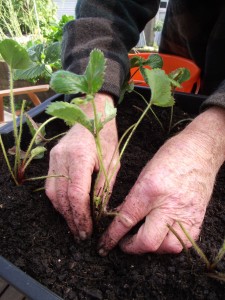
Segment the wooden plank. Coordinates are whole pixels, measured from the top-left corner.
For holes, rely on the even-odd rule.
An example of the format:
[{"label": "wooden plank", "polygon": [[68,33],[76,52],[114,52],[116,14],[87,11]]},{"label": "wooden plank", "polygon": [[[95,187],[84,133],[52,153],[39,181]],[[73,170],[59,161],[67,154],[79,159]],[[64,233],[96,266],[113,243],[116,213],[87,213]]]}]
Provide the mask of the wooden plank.
[{"label": "wooden plank", "polygon": [[[47,84],[45,85],[29,86],[28,87],[14,88],[13,91],[14,95],[17,95],[26,94],[30,92],[39,92],[48,91],[49,89],[49,85]],[[8,89],[6,90],[1,90],[0,93],[1,96],[9,96],[10,94],[10,90]]]},{"label": "wooden plank", "polygon": [[12,286],[8,286],[8,287],[0,297],[0,300],[24,300],[25,298],[25,297],[22,293],[17,290]]},{"label": "wooden plank", "polygon": [[7,288],[8,284],[7,282],[0,277],[0,296],[6,288]]}]

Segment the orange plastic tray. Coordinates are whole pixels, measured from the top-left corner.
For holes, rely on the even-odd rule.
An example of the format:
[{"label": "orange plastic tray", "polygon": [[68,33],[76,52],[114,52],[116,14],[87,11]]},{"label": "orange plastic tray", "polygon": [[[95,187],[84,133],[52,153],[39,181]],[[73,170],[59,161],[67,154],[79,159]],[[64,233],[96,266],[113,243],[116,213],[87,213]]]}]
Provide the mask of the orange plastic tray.
[{"label": "orange plastic tray", "polygon": [[[189,69],[190,73],[190,79],[182,83],[182,88],[176,88],[176,90],[182,92],[190,93],[192,92],[197,94],[199,90],[200,86],[200,73],[201,71],[199,67],[192,61],[188,59],[177,56],[159,53],[163,60],[163,68],[162,68],[167,74],[176,69],[182,67]],[[140,71],[136,72],[137,68],[132,68],[131,71],[131,77],[135,72],[135,74],[132,78],[133,80],[135,85],[142,86],[147,86],[147,85],[144,81]],[[134,56],[140,56],[146,59],[150,55],[154,53],[140,53],[136,54],[136,53],[133,54],[129,54],[129,58],[133,57]],[[193,92],[193,90],[195,86],[195,90]]]}]

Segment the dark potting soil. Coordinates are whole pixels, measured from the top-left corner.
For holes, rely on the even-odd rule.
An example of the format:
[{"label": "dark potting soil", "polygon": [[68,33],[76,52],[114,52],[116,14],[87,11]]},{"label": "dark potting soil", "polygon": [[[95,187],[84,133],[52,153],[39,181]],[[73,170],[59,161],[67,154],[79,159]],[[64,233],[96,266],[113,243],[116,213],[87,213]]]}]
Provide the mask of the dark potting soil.
[{"label": "dark potting soil", "polygon": [[[35,193],[31,191],[35,188],[30,184],[18,187],[14,185],[9,175],[4,162],[1,157],[0,164],[0,238],[1,242],[0,254],[64,299],[124,299],[225,299],[225,283],[207,276],[205,266],[196,253],[191,249],[188,257],[184,252],[174,255],[167,254],[163,255],[150,254],[140,255],[128,255],[115,248],[105,259],[99,256],[96,249],[100,233],[96,231],[90,239],[79,243],[75,241],[64,220],[54,209],[43,191]],[[134,183],[142,168],[169,136],[182,129],[180,125],[168,135],[164,133],[153,117],[149,114],[149,118],[145,118],[133,138],[123,158],[120,172],[119,172],[111,200],[112,207],[116,207],[124,198]],[[213,259],[221,246],[224,238],[225,212],[225,186],[225,170],[223,166],[218,175],[213,195],[207,211],[198,244],[209,258]],[[132,100],[132,96],[120,105],[118,111],[118,126],[120,136],[140,115],[141,102]],[[27,176],[38,176],[47,174],[48,164],[48,153],[43,160],[35,161],[29,169]],[[168,129],[169,115],[169,109],[156,109],[158,115]],[[175,106],[174,117],[174,122],[190,116]],[[223,259],[218,266],[217,270],[225,273],[225,262]],[[35,182],[35,187],[43,186],[43,182]],[[62,128],[62,123],[53,127]],[[51,135],[48,130],[47,135]]]}]

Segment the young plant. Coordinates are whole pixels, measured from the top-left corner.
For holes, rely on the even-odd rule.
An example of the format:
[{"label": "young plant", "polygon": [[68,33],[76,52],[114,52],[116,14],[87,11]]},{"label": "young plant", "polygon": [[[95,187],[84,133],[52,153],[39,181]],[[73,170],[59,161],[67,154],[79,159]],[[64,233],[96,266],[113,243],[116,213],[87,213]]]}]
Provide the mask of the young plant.
[{"label": "young plant", "polygon": [[[225,240],[224,240],[222,245],[213,261],[210,261],[202,250],[190,235],[181,222],[177,221],[182,231],[190,242],[196,252],[205,264],[207,272],[207,275],[213,278],[225,281],[225,274],[218,272],[215,270],[219,262],[221,261],[225,254]],[[168,225],[168,227],[171,231],[174,234],[181,244],[186,253],[188,253],[188,250],[183,240],[180,236],[172,227]]]},{"label": "young plant", "polygon": [[[61,94],[77,94],[81,93],[84,97],[72,99],[71,103],[57,102],[50,104],[46,111],[50,115],[55,116],[64,120],[70,126],[79,123],[88,129],[92,134],[95,140],[100,168],[95,184],[95,188],[99,179],[102,174],[104,175],[105,183],[100,192],[94,188],[93,203],[95,215],[97,222],[104,213],[109,214],[106,209],[111,193],[110,188],[110,184],[116,169],[118,162],[109,175],[103,162],[102,149],[99,134],[106,123],[116,117],[116,109],[110,103],[106,102],[105,109],[105,117],[103,120],[101,114],[97,113],[95,102],[95,96],[100,90],[104,82],[105,64],[106,61],[103,54],[100,50],[96,49],[90,53],[89,63],[83,75],[78,75],[68,71],[58,71],[52,75],[50,83],[52,89]],[[151,88],[151,97],[148,103],[145,99],[146,104],[146,108],[136,123],[126,130],[119,142],[118,148],[121,147],[119,158],[120,160],[132,136],[152,105],[157,105],[163,107],[173,106],[174,100],[171,90],[172,85],[180,86],[178,82],[166,75],[164,71],[158,68],[154,68],[151,70],[140,67],[145,79],[149,84]],[[82,110],[78,105],[87,103],[91,103],[93,110],[94,118],[90,119]],[[159,58],[155,56],[151,65],[158,66]],[[143,65],[147,64],[143,61]],[[121,146],[123,141],[123,146]]]},{"label": "young plant", "polygon": [[[94,99],[96,94],[101,88],[104,82],[105,64],[105,59],[103,53],[96,49],[91,52],[89,62],[84,74],[82,75],[78,75],[68,71],[59,71],[53,74],[49,85],[58,93],[67,94],[74,94],[81,93],[85,96],[81,98],[76,98],[71,101],[71,103],[61,102],[55,102],[49,105],[46,112],[51,115],[63,119],[69,126],[73,126],[74,124],[79,123],[89,130],[92,134],[95,140],[100,168],[95,184],[95,187],[102,173],[104,176],[105,182],[104,191],[101,196],[101,201],[94,188],[94,196],[93,196],[96,209],[102,211],[108,201],[110,193],[109,175],[107,172],[103,162],[102,148],[99,134],[104,125],[116,116],[116,110],[111,103],[106,102],[105,109],[105,117],[103,119],[101,114],[97,112],[95,101]],[[90,119],[82,110],[78,105],[91,103],[93,110],[94,118]]]},{"label": "young plant", "polygon": [[[133,91],[138,94],[148,107],[149,103],[141,94],[137,92],[134,88],[133,78],[137,72],[140,72],[146,84],[150,87],[151,91],[153,91],[154,87],[150,85],[152,80],[149,76],[157,77],[157,72],[163,74],[163,61],[162,57],[158,54],[150,54],[148,58],[144,58],[140,56],[136,55],[130,58],[130,68],[135,70],[129,78],[124,84],[120,98],[118,103],[122,102],[125,93]],[[158,122],[161,128],[165,131],[165,130],[160,120],[159,120],[152,107],[154,105],[162,107],[171,107],[170,119],[168,132],[171,132],[172,124],[174,101],[173,95],[176,88],[180,88],[182,83],[186,81],[190,78],[190,71],[186,68],[181,67],[174,70],[168,74],[166,80],[170,82],[170,92],[172,96],[172,100],[170,101],[168,96],[168,102],[165,106],[161,100],[154,101],[153,102],[151,98],[151,104],[149,110],[153,114],[155,118]],[[141,110],[138,106],[137,109]],[[185,119],[181,121],[186,121]],[[177,124],[172,125],[176,126]]]},{"label": "young plant", "polygon": [[46,150],[44,145],[48,140],[44,138],[44,134],[43,136],[45,126],[50,122],[55,119],[54,117],[49,119],[39,126],[27,115],[27,122],[31,132],[32,138],[27,150],[25,152],[21,150],[21,142],[23,123],[25,101],[23,101],[21,109],[21,115],[18,123],[15,108],[13,90],[14,74],[15,70],[20,69],[25,69],[31,66],[32,63],[26,50],[15,41],[11,39],[7,39],[0,42],[0,53],[3,58],[7,64],[9,69],[10,103],[10,107],[12,118],[14,141],[15,146],[9,149],[9,153],[16,155],[14,161],[14,166],[11,166],[9,161],[5,147],[3,141],[1,134],[0,137],[0,145],[7,165],[10,173],[16,185],[22,184],[25,179],[24,174],[26,169],[32,160],[36,158],[41,158]]},{"label": "young plant", "polygon": [[29,47],[27,51],[29,58],[32,62],[28,68],[19,69],[15,70],[14,75],[14,80],[26,80],[30,81],[35,82],[42,78],[49,80],[52,74],[53,70],[61,69],[60,57],[61,49],[61,42],[56,42],[52,43],[38,43]]}]

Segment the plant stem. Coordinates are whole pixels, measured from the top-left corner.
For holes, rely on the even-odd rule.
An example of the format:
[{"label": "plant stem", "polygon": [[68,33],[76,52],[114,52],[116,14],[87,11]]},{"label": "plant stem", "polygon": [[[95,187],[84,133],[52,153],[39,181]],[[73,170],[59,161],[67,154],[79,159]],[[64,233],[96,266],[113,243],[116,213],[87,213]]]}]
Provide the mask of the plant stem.
[{"label": "plant stem", "polygon": [[65,175],[56,175],[52,174],[54,175],[48,175],[44,176],[34,177],[24,179],[24,183],[26,181],[32,181],[41,180],[49,178],[55,178],[64,177],[68,179],[68,180],[71,178]]},{"label": "plant stem", "polygon": [[174,108],[173,110],[173,106],[172,104],[171,109],[170,117],[169,124],[168,133],[170,133],[172,125],[173,114]]},{"label": "plant stem", "polygon": [[46,125],[52,121],[58,118],[56,117],[52,117],[50,118],[40,125],[40,126],[35,133],[29,145],[24,158],[23,161],[22,165],[23,167],[22,174],[24,174],[26,163],[29,157],[33,146],[35,142],[37,136]]},{"label": "plant stem", "polygon": [[195,250],[199,255],[205,263],[208,270],[209,268],[210,270],[210,263],[206,256],[197,244],[192,238],[181,223],[181,222],[178,221],[178,223],[185,235],[191,243]]},{"label": "plant stem", "polygon": [[121,150],[120,155],[120,161],[121,159],[121,158],[131,138],[133,134],[141,122],[142,120],[145,116],[148,111],[151,107],[151,101],[150,101],[147,106],[138,120],[134,125],[128,137]]},{"label": "plant stem", "polygon": [[14,174],[10,164],[9,161],[4,145],[4,143],[3,143],[1,135],[0,136],[0,144],[2,149],[3,155],[7,165],[9,171],[16,185],[18,186],[19,184]]},{"label": "plant stem", "polygon": [[66,134],[66,132],[62,132],[64,133],[61,133],[51,138],[48,138],[44,140],[47,142],[49,142],[64,135]]},{"label": "plant stem", "polygon": [[[103,161],[103,158],[101,145],[98,127],[98,117],[96,107],[94,100],[94,96],[93,99],[91,101],[93,109],[94,115],[94,136],[96,145],[97,153],[99,161],[100,169],[97,176],[94,187],[94,197],[93,197],[95,200],[95,193],[97,184],[98,184],[101,172],[102,172],[105,178],[104,191],[108,191],[106,192],[109,193],[109,182],[108,175],[105,168]],[[100,213],[98,215],[98,219],[99,219],[105,206],[103,206],[104,204],[104,200],[102,200],[101,205]]]},{"label": "plant stem", "polygon": [[[152,113],[159,124],[163,131],[165,130],[162,124],[162,123],[157,116],[152,108],[153,107],[149,107],[149,109]],[[140,96],[143,101],[144,101],[147,106],[150,104],[146,101],[146,100],[143,95],[138,92],[134,90],[133,90],[136,94]],[[142,112],[144,111],[139,108]]]},{"label": "plant stem", "polygon": [[[119,149],[124,139],[130,131],[134,127],[136,123],[132,125],[124,132],[124,133],[120,139],[118,144],[113,154],[110,164],[111,164],[112,161],[114,156],[115,156],[115,154]],[[116,163],[114,168],[109,178],[109,182],[111,181],[114,175],[118,165],[120,161],[121,157],[120,156]]]},{"label": "plant stem", "polygon": [[14,165],[14,175],[17,176],[19,161],[20,163],[20,146],[18,142],[18,131],[16,123],[15,102],[14,104],[13,82],[13,69],[10,65],[9,68],[9,77],[10,95],[10,107],[12,115],[13,127],[14,138],[15,140],[16,151]]},{"label": "plant stem", "polygon": [[225,253],[225,239],[223,243],[223,244],[218,253],[216,257],[210,267],[210,269],[214,269],[218,263],[223,257]]}]

